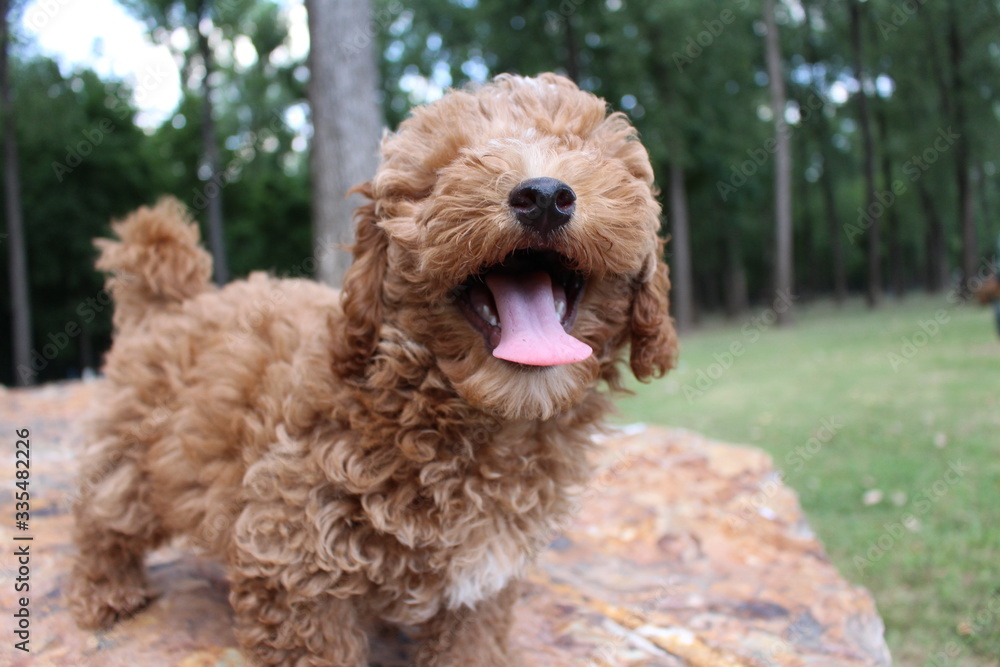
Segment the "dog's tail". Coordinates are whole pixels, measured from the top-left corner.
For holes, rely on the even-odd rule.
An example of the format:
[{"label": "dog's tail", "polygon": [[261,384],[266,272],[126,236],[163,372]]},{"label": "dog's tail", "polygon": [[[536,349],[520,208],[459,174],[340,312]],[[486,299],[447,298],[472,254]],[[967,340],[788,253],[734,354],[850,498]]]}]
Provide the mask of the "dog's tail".
[{"label": "dog's tail", "polygon": [[171,197],[164,197],[153,208],[141,207],[123,220],[112,223],[112,229],[119,240],[97,239],[93,243],[101,251],[95,267],[110,274],[106,282],[106,288],[115,300],[114,326],[119,330],[134,325],[150,314],[170,307],[211,289],[212,258],[199,244],[200,234],[196,223],[182,203]]}]

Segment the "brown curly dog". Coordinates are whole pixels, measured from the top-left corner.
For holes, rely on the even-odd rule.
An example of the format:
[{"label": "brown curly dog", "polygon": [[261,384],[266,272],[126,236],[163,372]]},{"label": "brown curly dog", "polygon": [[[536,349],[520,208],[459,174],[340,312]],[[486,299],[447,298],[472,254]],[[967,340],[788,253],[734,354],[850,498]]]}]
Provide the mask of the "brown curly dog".
[{"label": "brown curly dog", "polygon": [[197,228],[177,201],[165,200],[113,225],[119,240],[97,242],[115,301],[116,340],[106,363],[107,384],[89,434],[75,510],[77,555],[69,601],[81,627],[102,628],[138,610],[152,597],[143,570],[143,554],[177,534],[221,559],[227,568],[238,639],[249,661],[270,665],[366,665],[368,620],[378,619],[414,628],[418,665],[487,666],[517,664],[507,641],[517,581],[528,563],[555,535],[589,473],[587,448],[610,403],[605,394],[622,388],[622,363],[642,380],[667,372],[676,352],[651,165],[627,118],[564,78],[547,73],[536,78],[504,76],[476,89],[456,91],[416,111],[382,142],[383,163],[372,181],[357,189],[371,200],[358,210],[354,260],[341,293],[310,281],[275,279],[258,273],[218,290],[209,284],[210,258],[199,245]]}]

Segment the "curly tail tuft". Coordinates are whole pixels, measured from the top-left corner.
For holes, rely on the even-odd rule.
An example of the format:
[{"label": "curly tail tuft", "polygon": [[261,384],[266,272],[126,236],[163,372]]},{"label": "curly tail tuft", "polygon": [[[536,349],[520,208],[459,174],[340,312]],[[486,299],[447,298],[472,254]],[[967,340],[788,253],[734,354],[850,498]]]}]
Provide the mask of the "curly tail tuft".
[{"label": "curly tail tuft", "polygon": [[185,206],[174,197],[164,197],[153,207],[141,207],[123,220],[112,223],[112,229],[119,240],[95,239],[94,244],[101,251],[95,267],[110,274],[105,286],[115,300],[114,326],[118,330],[138,324],[150,313],[165,309],[211,289],[212,258],[201,245],[199,229]]}]

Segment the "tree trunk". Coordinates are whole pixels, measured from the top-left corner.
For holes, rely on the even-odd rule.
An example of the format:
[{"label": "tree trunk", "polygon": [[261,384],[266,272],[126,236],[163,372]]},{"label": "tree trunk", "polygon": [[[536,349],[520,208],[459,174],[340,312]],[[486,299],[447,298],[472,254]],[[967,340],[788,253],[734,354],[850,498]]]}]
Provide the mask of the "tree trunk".
[{"label": "tree trunk", "polygon": [[26,246],[23,223],[18,148],[14,112],[13,96],[9,76],[9,62],[10,26],[8,20],[9,0],[0,0],[0,15],[4,22],[0,48],[0,111],[3,117],[4,171],[4,190],[10,289],[11,289],[13,359],[15,379],[18,385],[24,386],[34,384],[35,373],[31,368],[31,312],[29,296]]},{"label": "tree trunk", "polygon": [[[898,217],[894,208],[890,208],[888,212],[887,224],[888,232],[888,263],[890,288],[896,298],[901,300],[905,295],[905,270],[900,227]],[[883,172],[888,175],[886,168],[883,164]]]},{"label": "tree trunk", "polygon": [[948,52],[951,71],[952,97],[955,125],[955,131],[958,136],[954,145],[958,211],[962,242],[961,261],[963,294],[969,291],[969,282],[975,275],[978,263],[978,255],[973,193],[970,181],[970,150],[967,134],[964,103],[965,85],[963,73],[964,48],[958,25],[957,12],[954,0],[948,0]]},{"label": "tree trunk", "polygon": [[684,169],[675,162],[671,162],[669,169],[670,225],[671,231],[670,248],[672,252],[671,272],[672,288],[672,297],[677,328],[681,331],[690,330],[694,324],[692,263],[690,241],[690,233]]},{"label": "tree trunk", "polygon": [[[890,205],[886,213],[887,218],[889,279],[890,288],[896,298],[903,299],[905,288],[905,282],[901,233],[898,216],[894,206]],[[878,123],[881,146],[881,168],[884,188],[888,191],[892,191],[892,163],[889,151],[888,125],[883,101],[876,108],[876,114]]]},{"label": "tree trunk", "polygon": [[[847,298],[847,285],[842,233],[837,207],[833,173],[829,147],[830,133],[826,116],[820,110],[812,124],[813,134],[822,162],[823,171],[819,181],[827,223],[832,263],[833,293],[835,302],[839,307]],[[815,31],[812,21],[812,13],[813,3],[804,3],[806,34],[806,55],[811,69],[814,82],[814,94],[819,94],[820,86],[815,85],[815,79],[820,76],[816,66],[820,59],[815,40]]]},{"label": "tree trunk", "polygon": [[837,206],[832,174],[829,167],[829,153],[824,150],[823,157],[824,170],[821,179],[821,189],[828,222],[833,270],[834,301],[839,306],[845,302],[847,295],[847,278],[841,225],[839,223]]},{"label": "tree trunk", "polygon": [[[933,293],[945,290],[950,282],[950,251],[947,240],[946,221],[942,217],[937,207],[938,197],[931,192],[925,179],[921,178],[916,182],[918,194],[927,220],[927,228],[925,232],[926,268],[925,284],[928,292]],[[931,13],[923,22],[927,29],[924,35],[923,42],[926,46],[928,57],[923,60],[926,66],[926,77],[936,82],[939,96],[940,116],[946,122],[952,118],[953,109],[951,86],[949,82],[946,61],[938,46],[939,25],[944,19]]]},{"label": "tree trunk", "polygon": [[862,136],[865,185],[867,195],[864,211],[864,217],[870,224],[867,233],[868,269],[867,302],[870,307],[878,307],[882,298],[881,255],[881,214],[876,215],[878,202],[876,198],[874,142],[872,136],[870,115],[867,95],[864,88],[864,73],[862,43],[861,9],[859,0],[850,0],[850,21],[852,48],[855,67],[855,75],[859,84],[859,90],[857,94],[858,118]]},{"label": "tree trunk", "polygon": [[[810,185],[802,174],[797,174],[793,183],[793,200],[798,204],[798,216],[793,215],[793,235],[798,244],[793,246],[793,256],[797,258],[806,258],[804,264],[793,269],[793,275],[798,276],[797,285],[799,292],[800,303],[806,303],[814,298],[819,290],[820,279],[819,274],[819,263],[812,260],[817,254],[815,248],[815,232],[811,208]],[[794,144],[793,162],[802,165],[810,163],[809,143],[804,138]],[[794,219],[802,221],[797,232],[794,228]],[[800,104],[800,108],[804,108],[804,104]]]},{"label": "tree trunk", "polygon": [[314,251],[318,261],[318,279],[332,285],[339,286],[352,259],[346,250],[353,236],[352,211],[363,201],[360,195],[347,196],[348,189],[373,177],[378,161],[378,144],[382,121],[376,95],[378,84],[374,45],[375,36],[371,28],[371,0],[336,1],[307,0],[308,18],[311,41],[309,94],[313,131],[310,157]]},{"label": "tree trunk", "polygon": [[948,80],[949,71],[946,62],[946,58],[942,55],[937,42],[940,32],[938,24],[941,18],[933,14],[927,13],[922,22],[928,27],[923,38],[923,42],[927,51],[927,56],[924,60],[926,74],[936,82],[938,86],[940,111],[943,119],[952,119],[952,112],[951,85]]},{"label": "tree trunk", "polygon": [[[775,149],[775,180],[774,185],[776,241],[775,248],[775,289],[778,294],[790,295],[793,287],[793,241],[791,183],[791,167],[789,138],[784,116],[786,101],[779,37],[775,16],[775,0],[765,0],[766,44],[766,57],[768,74],[770,83],[771,103],[774,119],[776,144]],[[778,326],[791,323],[791,307],[778,314]]]},{"label": "tree trunk", "polygon": [[[986,222],[985,233],[987,239],[997,239],[997,233],[994,229],[997,222],[992,213],[987,176],[985,170],[981,164],[978,164],[974,167],[976,188],[979,196],[979,209],[980,219]],[[1000,262],[1000,256],[997,261]]]},{"label": "tree trunk", "polygon": [[747,279],[746,272],[741,253],[741,236],[736,223],[730,221],[727,226],[727,231],[725,239],[725,252],[726,262],[724,271],[725,277],[725,302],[726,316],[732,320],[740,316],[748,309]]},{"label": "tree trunk", "polygon": [[945,289],[948,283],[948,255],[943,222],[935,204],[934,198],[923,179],[918,179],[916,185],[921,204],[927,219],[927,228],[925,232],[925,244],[926,264],[925,283],[927,291],[931,293],[939,292]]},{"label": "tree trunk", "polygon": [[203,61],[204,75],[202,82],[202,121],[201,134],[204,164],[209,168],[209,178],[204,187],[207,210],[207,223],[209,235],[209,244],[213,258],[213,276],[216,283],[222,285],[229,281],[229,271],[224,232],[224,226],[222,206],[222,184],[220,174],[220,161],[214,115],[211,79],[214,68],[214,61],[207,35],[202,33],[201,24],[204,19],[211,18],[211,0],[200,0],[198,10],[199,25],[197,27],[199,53]]},{"label": "tree trunk", "polygon": [[568,78],[578,84],[580,79],[579,67],[578,63],[579,59],[575,33],[572,23],[573,16],[565,16],[566,30],[565,34],[567,54],[566,57],[566,70]]},{"label": "tree trunk", "polygon": [[[670,263],[671,277],[671,297],[677,329],[683,332],[693,328],[698,317],[695,296],[695,277],[693,268],[688,201],[684,168],[681,160],[683,136],[680,128],[674,126],[667,131],[668,152],[670,157],[668,170],[670,215],[668,221],[671,232],[669,248],[672,259]],[[664,59],[653,57],[649,65],[661,92],[661,100],[664,108],[669,109],[674,103],[674,91],[671,79],[671,72],[664,64]],[[652,43],[660,43],[663,38],[656,24],[647,24],[648,37]]]},{"label": "tree trunk", "polygon": [[[890,207],[887,214],[889,283],[891,291],[897,299],[903,299],[905,291],[905,274],[900,225],[898,217],[894,208]],[[883,157],[883,173],[887,183],[892,174],[887,158]]]}]

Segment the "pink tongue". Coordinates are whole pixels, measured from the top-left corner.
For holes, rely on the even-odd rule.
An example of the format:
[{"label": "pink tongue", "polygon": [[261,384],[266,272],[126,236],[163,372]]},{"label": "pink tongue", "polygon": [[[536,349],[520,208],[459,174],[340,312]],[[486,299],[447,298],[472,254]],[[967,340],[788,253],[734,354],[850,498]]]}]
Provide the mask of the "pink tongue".
[{"label": "pink tongue", "polygon": [[555,304],[550,276],[543,270],[529,274],[515,275],[493,273],[486,276],[486,282],[493,295],[497,307],[501,328],[501,341],[492,352],[495,357],[522,364],[537,366],[551,366],[576,362],[588,358],[592,353],[591,347],[566,333],[555,311]]}]

